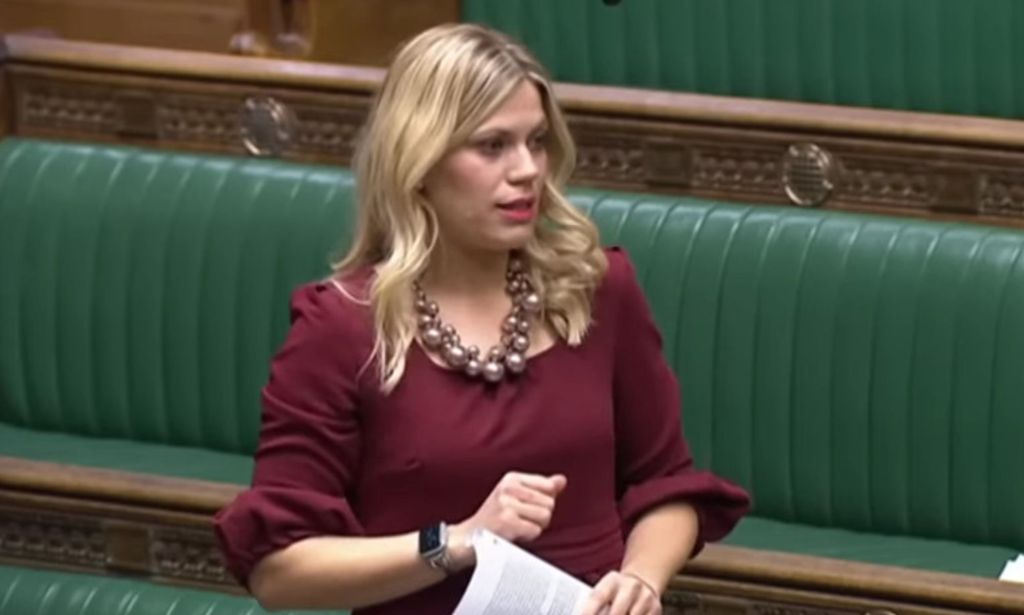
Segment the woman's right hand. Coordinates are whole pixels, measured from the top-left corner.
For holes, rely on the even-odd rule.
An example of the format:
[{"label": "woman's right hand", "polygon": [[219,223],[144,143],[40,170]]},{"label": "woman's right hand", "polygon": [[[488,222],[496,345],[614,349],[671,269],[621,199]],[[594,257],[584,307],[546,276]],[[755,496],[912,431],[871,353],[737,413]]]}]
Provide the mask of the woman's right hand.
[{"label": "woman's right hand", "polygon": [[514,472],[509,472],[499,481],[474,515],[450,528],[449,553],[454,568],[460,570],[475,564],[475,553],[469,541],[476,529],[485,529],[511,542],[528,542],[537,538],[549,525],[557,497],[564,489],[567,483],[566,476],[559,474],[548,476]]}]

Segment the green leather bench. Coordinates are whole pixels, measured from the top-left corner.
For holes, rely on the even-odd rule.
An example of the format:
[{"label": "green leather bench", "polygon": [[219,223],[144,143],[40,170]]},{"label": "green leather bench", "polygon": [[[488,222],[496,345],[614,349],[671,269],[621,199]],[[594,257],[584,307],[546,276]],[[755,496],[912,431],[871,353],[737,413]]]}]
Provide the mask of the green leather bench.
[{"label": "green leather bench", "polygon": [[612,7],[599,1],[547,2],[540,0],[462,0],[462,20],[486,24],[519,37],[537,54],[558,81],[627,86],[722,95],[1011,118],[1024,118],[1024,49],[1019,36],[1024,20],[1017,0],[622,0]]},{"label": "green leather bench", "polygon": [[[1024,378],[1024,231],[796,209],[574,190],[571,198],[598,222],[604,241],[628,248],[664,335],[666,355],[682,380],[686,428],[697,462],[747,486],[755,497],[755,512],[726,542],[742,547],[993,578],[1006,560],[1024,548],[1024,486],[1017,475],[1024,464]],[[350,225],[353,182],[348,170],[288,163],[9,138],[0,143],[0,455],[241,485],[248,482],[259,417],[258,396],[271,354],[286,332],[291,288],[327,272],[328,255],[344,246]],[[0,567],[0,613],[21,615],[16,596],[48,595],[56,612],[75,612],[81,593],[42,590],[47,584],[131,595],[144,589],[166,597],[146,582],[16,568]],[[248,613],[252,600],[226,596],[213,613]]]}]

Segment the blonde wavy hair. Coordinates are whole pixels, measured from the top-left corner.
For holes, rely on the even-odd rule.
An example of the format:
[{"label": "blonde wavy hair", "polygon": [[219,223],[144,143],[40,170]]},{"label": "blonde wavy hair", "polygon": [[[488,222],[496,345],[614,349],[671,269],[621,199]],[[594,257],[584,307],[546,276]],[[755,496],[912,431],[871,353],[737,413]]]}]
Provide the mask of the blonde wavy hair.
[{"label": "blonde wavy hair", "polygon": [[413,283],[424,273],[438,240],[438,223],[428,200],[417,189],[427,174],[446,154],[461,146],[525,79],[535,84],[540,93],[551,135],[547,144],[550,170],[539,198],[539,220],[533,237],[520,252],[532,283],[543,299],[542,316],[568,345],[580,345],[591,323],[593,294],[608,267],[594,224],[567,201],[561,192],[575,165],[575,146],[553,94],[551,83],[542,67],[523,46],[490,29],[470,24],[437,25],[413,38],[399,49],[373,102],[353,161],[357,180],[358,218],[354,241],[348,253],[333,266],[336,273],[343,275],[371,266],[375,272],[366,298],[373,310],[375,341],[371,361],[375,361],[383,392],[390,392],[400,382],[405,368],[405,358],[417,332],[413,306]]}]

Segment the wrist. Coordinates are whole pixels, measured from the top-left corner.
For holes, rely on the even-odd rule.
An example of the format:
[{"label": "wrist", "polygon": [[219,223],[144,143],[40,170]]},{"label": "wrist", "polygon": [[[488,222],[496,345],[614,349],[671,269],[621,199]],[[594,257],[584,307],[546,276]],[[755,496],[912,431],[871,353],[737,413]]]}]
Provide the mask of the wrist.
[{"label": "wrist", "polygon": [[449,526],[448,543],[447,547],[448,549],[449,559],[453,571],[460,571],[475,565],[476,561],[476,554],[471,542],[472,530],[466,526],[465,522]]},{"label": "wrist", "polygon": [[630,577],[636,580],[657,599],[660,601],[662,593],[656,584],[639,573],[627,570],[623,570],[620,574]]}]

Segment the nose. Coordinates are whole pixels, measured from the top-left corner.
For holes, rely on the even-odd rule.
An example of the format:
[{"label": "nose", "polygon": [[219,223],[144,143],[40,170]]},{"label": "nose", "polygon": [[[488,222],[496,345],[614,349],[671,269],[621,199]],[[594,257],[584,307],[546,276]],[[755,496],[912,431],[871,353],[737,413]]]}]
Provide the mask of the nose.
[{"label": "nose", "polygon": [[509,180],[511,184],[532,182],[540,174],[540,165],[537,157],[544,154],[532,150],[524,144],[517,147],[511,161],[511,167],[509,171]]}]

